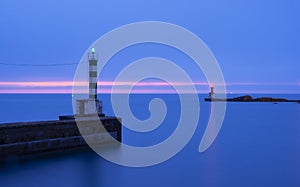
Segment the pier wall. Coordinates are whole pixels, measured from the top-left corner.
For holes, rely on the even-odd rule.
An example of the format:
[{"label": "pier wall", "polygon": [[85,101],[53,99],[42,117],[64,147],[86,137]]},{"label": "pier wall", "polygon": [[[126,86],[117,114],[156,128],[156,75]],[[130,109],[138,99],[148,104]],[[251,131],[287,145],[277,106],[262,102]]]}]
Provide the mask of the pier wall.
[{"label": "pier wall", "polygon": [[[21,157],[29,155],[39,154],[43,153],[60,152],[77,149],[89,148],[85,141],[81,135],[74,119],[69,119],[65,120],[43,121],[0,124],[0,159],[3,159],[13,157]],[[114,117],[109,117],[105,116],[100,118],[101,121],[106,130],[95,128],[95,121],[86,117],[85,138],[92,139],[95,143],[104,144],[111,142],[113,138],[121,142],[121,119]]]}]

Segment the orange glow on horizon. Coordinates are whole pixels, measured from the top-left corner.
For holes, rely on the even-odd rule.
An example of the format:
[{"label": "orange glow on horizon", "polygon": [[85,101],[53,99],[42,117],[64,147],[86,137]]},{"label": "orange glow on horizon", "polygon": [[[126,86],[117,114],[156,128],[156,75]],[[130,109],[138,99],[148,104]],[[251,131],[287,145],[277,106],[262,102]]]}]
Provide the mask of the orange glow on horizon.
[{"label": "orange glow on horizon", "polygon": [[[32,82],[0,82],[0,88],[3,87],[72,87],[73,85],[80,86],[88,86],[88,82],[83,82],[85,81],[80,82],[66,81],[48,81],[38,82],[34,81]],[[208,84],[204,82],[200,82],[189,84],[191,83],[177,82],[173,82],[169,83],[165,82],[136,82],[138,83],[130,82],[124,82],[104,81],[98,81],[98,85],[101,86],[170,86],[172,85],[177,86],[198,85],[206,85]]]},{"label": "orange glow on horizon", "polygon": [[[192,83],[180,82],[171,82],[171,83],[159,81],[146,82],[137,82],[139,83],[129,82],[98,81],[98,87],[99,85],[98,93],[111,93],[112,91],[111,87],[115,87],[115,91],[119,93],[128,93],[128,90],[124,90],[124,88],[117,86],[130,86],[134,87],[131,93],[176,93],[172,86],[189,86],[194,85],[199,93],[208,93],[208,87],[213,85],[206,82],[196,82]],[[72,90],[74,83],[73,81],[33,81],[29,82],[21,81],[20,82],[14,81],[10,82],[8,81],[6,82],[0,82],[0,93],[72,93]],[[300,82],[290,83],[261,83],[248,82],[244,83],[226,83],[226,86],[289,86],[293,86],[297,87],[300,86]],[[88,87],[88,82],[83,81],[81,82],[76,82],[75,85],[77,86],[83,90]],[[241,90],[233,90],[229,89],[235,93],[249,93],[249,91]],[[281,93],[285,90],[272,90],[272,93]],[[261,88],[260,91],[253,91],[256,93],[262,93]],[[186,89],[185,93],[190,93],[192,92]],[[213,86],[219,86],[215,82]]]}]

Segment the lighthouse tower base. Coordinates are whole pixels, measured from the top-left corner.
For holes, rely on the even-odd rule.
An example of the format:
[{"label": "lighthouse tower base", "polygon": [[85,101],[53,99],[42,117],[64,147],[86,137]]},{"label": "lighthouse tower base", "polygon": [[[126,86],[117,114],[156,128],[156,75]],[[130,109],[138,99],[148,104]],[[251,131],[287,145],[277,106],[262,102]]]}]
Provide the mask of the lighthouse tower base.
[{"label": "lighthouse tower base", "polygon": [[81,100],[76,100],[76,115],[85,115],[98,114],[102,114],[102,101],[101,101],[97,99],[79,99]]}]

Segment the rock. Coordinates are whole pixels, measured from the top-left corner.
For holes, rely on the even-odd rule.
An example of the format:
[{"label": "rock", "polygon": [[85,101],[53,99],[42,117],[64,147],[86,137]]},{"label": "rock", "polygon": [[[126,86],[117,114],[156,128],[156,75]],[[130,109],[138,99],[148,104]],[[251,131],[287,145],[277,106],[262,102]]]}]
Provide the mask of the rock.
[{"label": "rock", "polygon": [[257,98],[252,101],[261,102],[287,102],[288,100],[283,98],[279,98],[265,97],[260,97],[262,98]]},{"label": "rock", "polygon": [[227,100],[230,101],[234,101],[245,102],[249,102],[253,100],[251,96],[250,95],[246,95],[244,96],[237,97],[230,99]]}]

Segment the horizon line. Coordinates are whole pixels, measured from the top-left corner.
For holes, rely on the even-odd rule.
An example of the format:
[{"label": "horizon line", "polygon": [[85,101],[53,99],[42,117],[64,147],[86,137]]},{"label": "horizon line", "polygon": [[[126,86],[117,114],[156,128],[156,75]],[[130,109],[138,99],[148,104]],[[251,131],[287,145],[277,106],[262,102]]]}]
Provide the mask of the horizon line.
[{"label": "horizon line", "polygon": [[[212,83],[204,82],[194,82],[190,83],[182,82],[174,82],[152,81],[149,82],[145,81],[136,83],[128,81],[119,82],[109,81],[98,81],[98,91],[100,95],[102,93],[107,94],[111,94],[114,87],[114,93],[155,93],[169,93],[174,94],[176,92],[173,86],[176,86],[184,88],[186,86],[195,86],[196,92],[200,94],[209,92],[209,86]],[[14,94],[20,93],[23,94],[37,93],[38,94],[42,93],[57,94],[61,93],[64,94],[72,94],[73,90],[74,83],[78,89],[75,91],[85,93],[88,87],[88,81],[75,82],[73,81],[5,81],[7,82],[2,81],[0,84],[0,93],[7,94],[11,93]],[[296,89],[300,87],[300,82],[282,82],[278,83],[256,82],[231,82],[225,84],[228,94],[233,93],[285,93],[298,94],[300,93],[300,89]],[[262,88],[261,85],[266,87],[271,86],[292,86],[296,88],[294,89],[287,90],[275,88],[270,89]],[[246,88],[230,88],[237,86],[243,87],[247,86],[251,87],[256,86],[257,88],[252,89]],[[187,87],[185,91],[180,93],[193,93]],[[219,85],[215,83],[214,86],[218,87]],[[131,86],[134,89],[129,90]]]}]

